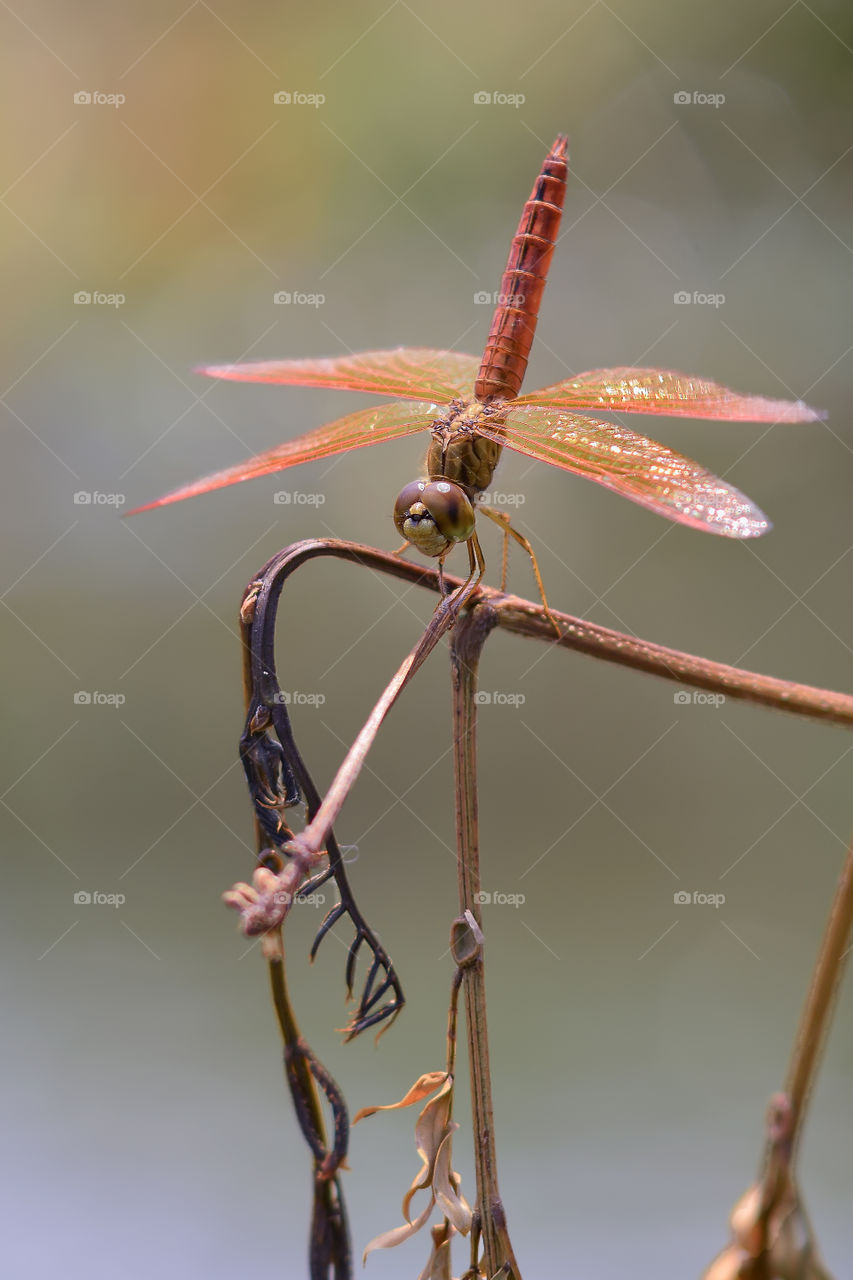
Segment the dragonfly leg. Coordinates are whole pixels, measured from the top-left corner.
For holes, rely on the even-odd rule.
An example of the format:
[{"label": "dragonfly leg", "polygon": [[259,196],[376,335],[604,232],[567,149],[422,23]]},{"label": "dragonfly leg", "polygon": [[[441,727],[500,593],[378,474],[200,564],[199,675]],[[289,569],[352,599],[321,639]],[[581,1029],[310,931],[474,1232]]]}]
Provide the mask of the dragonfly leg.
[{"label": "dragonfly leg", "polygon": [[[451,598],[451,606],[456,614],[464,606],[476,589],[483,576],[485,569],[485,559],[475,532],[466,541],[469,559],[469,571],[468,576],[464,582],[453,594]],[[439,562],[439,572],[442,572],[444,556]]]},{"label": "dragonfly leg", "polygon": [[437,568],[438,572],[439,588],[442,601],[447,598],[448,592],[446,581],[444,575],[444,557],[439,559]]},{"label": "dragonfly leg", "polygon": [[507,589],[509,545],[511,533],[510,529],[501,521],[503,531],[502,554],[501,577],[501,591],[505,593]]},{"label": "dragonfly leg", "polygon": [[506,590],[507,557],[509,537],[513,539],[525,550],[529,557],[545,613],[559,637],[563,636],[559,626],[549,607],[538,563],[532,547],[528,540],[514,529],[507,514],[487,506],[481,506],[477,510],[489,518],[501,528],[504,534],[503,563],[501,586],[502,591]]}]

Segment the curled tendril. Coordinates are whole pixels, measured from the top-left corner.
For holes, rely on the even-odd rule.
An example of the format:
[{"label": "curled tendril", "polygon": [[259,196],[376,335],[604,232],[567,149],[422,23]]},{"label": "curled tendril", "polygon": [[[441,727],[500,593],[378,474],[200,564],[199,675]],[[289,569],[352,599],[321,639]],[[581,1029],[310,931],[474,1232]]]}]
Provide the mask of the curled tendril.
[{"label": "curled tendril", "polygon": [[[285,581],[300,562],[289,549],[273,557],[246,589],[240,613],[247,656],[247,715],[240,743],[240,754],[259,828],[273,847],[260,854],[261,866],[279,874],[287,867],[293,832],[285,814],[304,800],[309,823],[320,807],[321,799],[294,740],[289,714],[276,674],[274,646],[280,599]],[[299,884],[299,896],[306,896],[330,880],[334,880],[339,897],[318,928],[310,953],[313,961],[325,936],[345,916],[354,930],[345,965],[346,999],[354,999],[359,954],[366,950],[370,957],[357,1001],[345,1031],[347,1041],[373,1025],[387,1029],[404,1005],[403,991],[391,959],[359,909],[348,880],[341,850],[332,831],[326,842],[327,865]],[[262,923],[262,912],[254,911],[254,931]],[[242,904],[228,896],[233,906]]]}]

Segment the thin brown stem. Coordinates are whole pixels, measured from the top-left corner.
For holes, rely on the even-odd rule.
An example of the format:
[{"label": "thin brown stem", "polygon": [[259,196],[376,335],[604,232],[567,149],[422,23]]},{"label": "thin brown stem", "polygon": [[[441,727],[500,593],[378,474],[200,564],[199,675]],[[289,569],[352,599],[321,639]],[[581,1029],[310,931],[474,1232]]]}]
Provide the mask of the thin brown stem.
[{"label": "thin brown stem", "polygon": [[439,607],[418,644],[408,656],[384,690],[337,772],[313,820],[295,840],[300,850],[314,855],[324,849],[328,832],[334,824],[373,743],[379,728],[405,686],[409,682],[442,637],[453,625],[456,615],[456,603],[446,599]]},{"label": "thin brown stem", "polygon": [[[252,690],[252,655],[249,640],[249,628],[253,615],[259,584],[256,580],[247,585],[241,605],[240,616],[241,624],[240,628],[242,647],[242,675],[244,704],[248,713]],[[257,854],[263,851],[267,842],[256,814],[253,819]]]},{"label": "thin brown stem", "polygon": [[[342,1094],[301,1037],[287,988],[281,930],[274,930],[265,935],[263,947],[268,964],[272,996],[284,1047],[285,1072],[299,1126],[313,1153],[313,1205],[309,1251],[309,1267],[312,1280],[352,1280],[352,1262],[346,1212],[337,1171],[345,1159],[349,1132],[349,1122]],[[326,1129],[315,1076],[320,1081],[333,1110],[334,1143],[331,1149],[327,1146]]]},{"label": "thin brown stem", "polygon": [[[464,604],[473,610],[486,605],[492,626],[672,680],[717,692],[729,698],[746,700],[820,720],[853,726],[853,696],[761,675],[660,646],[551,610],[547,613],[533,603],[480,585],[470,578],[464,582],[373,548],[332,538],[295,543],[272,560],[282,581],[305,563],[317,557],[335,557],[386,573],[441,593],[442,584],[456,590],[456,596],[443,598],[420,640],[386,688],[346,756],[311,823],[289,842],[288,883],[271,883],[248,903],[238,894],[226,894],[226,901],[244,912],[244,933],[258,934],[281,923],[287,909],[276,905],[283,889],[292,889],[289,880],[305,877],[323,857],[328,834],[358,776],[382,722],[401,693],[438,642],[458,618],[464,622]],[[555,623],[562,634],[558,641],[552,630]]]},{"label": "thin brown stem", "polygon": [[[487,636],[497,623],[493,611],[481,605],[462,618],[454,631],[451,651],[458,874],[460,914],[473,917],[479,933],[481,928],[476,742],[476,689],[480,655]],[[488,1039],[484,957],[481,945],[463,966],[477,1193],[476,1211],[483,1247],[482,1267],[486,1275],[505,1274],[511,1280],[522,1280],[510,1243],[498,1183]]]},{"label": "thin brown stem", "polygon": [[[820,720],[853,726],[853,695],[820,688],[745,670],[659,645],[550,609],[563,635],[556,641],[551,622],[541,607],[528,600],[479,584],[471,602],[488,604],[494,612],[499,628],[673,681],[725,695],[729,699],[744,700]],[[333,539],[315,539],[294,544],[288,550],[293,567],[317,557],[336,557],[440,593],[438,571],[365,545]],[[452,590],[461,586],[464,580],[444,574],[445,585]]]},{"label": "thin brown stem", "polygon": [[448,1013],[446,1064],[447,1073],[455,1078],[456,1070],[457,1029],[458,1011],[458,998],[464,975],[462,968],[458,966],[454,973],[451,988],[451,995]]},{"label": "thin brown stem", "polygon": [[801,1129],[812,1086],[831,1019],[831,1014],[843,975],[853,924],[853,841],[851,841],[831,909],[823,941],[804,1006],[793,1050],[785,1088],[793,1113],[792,1145],[794,1145]]}]

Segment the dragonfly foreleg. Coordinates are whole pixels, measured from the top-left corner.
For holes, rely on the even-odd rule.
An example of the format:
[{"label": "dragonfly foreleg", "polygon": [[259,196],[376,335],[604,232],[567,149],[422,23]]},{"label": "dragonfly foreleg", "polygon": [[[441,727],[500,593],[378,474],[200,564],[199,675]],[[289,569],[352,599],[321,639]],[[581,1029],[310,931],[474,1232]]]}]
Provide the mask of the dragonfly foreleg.
[{"label": "dragonfly foreleg", "polygon": [[[458,613],[472,596],[483,576],[486,567],[485,559],[476,534],[474,532],[466,541],[469,559],[469,570],[468,577],[450,598],[450,604],[454,613]],[[441,561],[438,568],[441,572]]]}]

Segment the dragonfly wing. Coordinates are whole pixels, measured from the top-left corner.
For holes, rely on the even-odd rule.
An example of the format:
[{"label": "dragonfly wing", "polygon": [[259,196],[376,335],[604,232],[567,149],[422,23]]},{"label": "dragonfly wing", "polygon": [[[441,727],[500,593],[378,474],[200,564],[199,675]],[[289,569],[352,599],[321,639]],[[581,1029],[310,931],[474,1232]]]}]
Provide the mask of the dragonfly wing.
[{"label": "dragonfly wing", "polygon": [[172,503],[245,480],[275,472],[309,461],[403,437],[427,429],[436,417],[419,403],[397,402],[356,412],[253,457],[174,491],[129,513],[133,514]]},{"label": "dragonfly wing", "polygon": [[681,456],[660,443],[640,435],[620,425],[566,413],[514,405],[505,411],[505,435],[479,428],[481,434],[520,452],[594,481],[671,520],[712,533],[739,538],[758,537],[772,527],[763,513],[743,494],[691,460]]},{"label": "dragonfly wing", "polygon": [[587,372],[520,397],[513,403],[545,406],[556,408],[619,411],[738,421],[775,422],[819,421],[826,415],[799,401],[780,400],[741,394],[706,379],[662,369],[614,368]]},{"label": "dragonfly wing", "polygon": [[197,367],[196,371],[217,379],[280,384],[338,388],[445,403],[458,395],[471,395],[480,361],[475,357],[448,351],[402,347],[394,350],[367,352],[330,358],[255,362]]}]

